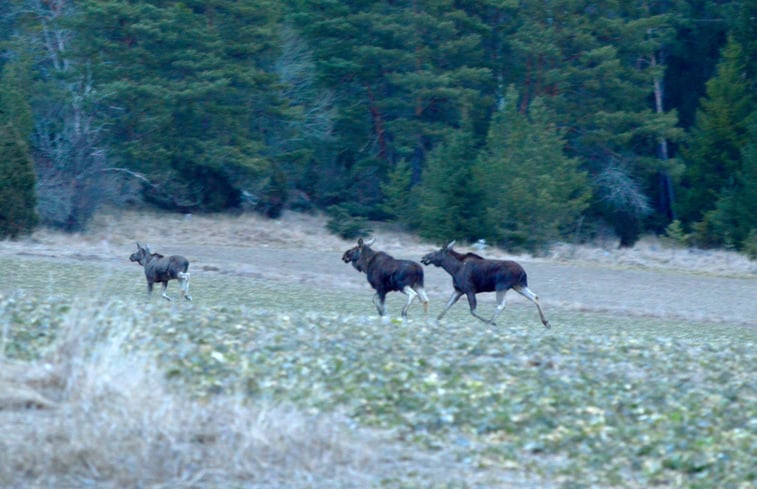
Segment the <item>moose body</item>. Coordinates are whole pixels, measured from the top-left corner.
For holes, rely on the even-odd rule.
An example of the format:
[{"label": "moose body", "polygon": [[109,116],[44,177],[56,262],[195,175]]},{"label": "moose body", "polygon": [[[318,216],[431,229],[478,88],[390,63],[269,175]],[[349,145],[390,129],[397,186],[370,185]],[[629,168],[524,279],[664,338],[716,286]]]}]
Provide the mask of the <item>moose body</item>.
[{"label": "moose body", "polygon": [[385,299],[388,292],[398,291],[408,296],[408,300],[402,311],[402,317],[406,319],[409,306],[417,296],[423,304],[425,313],[428,309],[428,298],[424,289],[424,275],[423,268],[416,262],[409,260],[396,259],[384,252],[374,250],[360,238],[356,246],[348,250],[343,254],[342,259],[345,263],[351,263],[355,269],[366,274],[368,282],[376,292],[373,299],[379,315],[383,316],[385,312]]},{"label": "moose body", "polygon": [[[468,299],[471,315],[492,325],[505,306],[505,295],[508,290],[513,289],[534,303],[538,310],[541,320],[545,327],[549,328],[550,324],[545,317],[541,308],[538,297],[528,288],[527,275],[523,267],[514,261],[504,260],[491,260],[472,253],[462,254],[453,250],[454,240],[441,249],[424,256],[420,261],[425,265],[434,265],[442,268],[452,276],[454,291],[438,318],[440,320],[464,293]],[[476,313],[477,302],[476,294],[483,292],[496,292],[497,298],[497,308],[491,319],[486,319]]]},{"label": "moose body", "polygon": [[166,257],[157,253],[151,253],[148,245],[143,247],[137,242],[138,251],[134,253],[130,256],[130,261],[139,263],[144,268],[145,276],[147,281],[148,293],[152,293],[154,284],[157,283],[162,283],[161,296],[167,300],[171,300],[166,292],[168,281],[174,279],[180,282],[182,291],[185,298],[190,301],[193,300],[189,294],[189,287],[190,275],[188,271],[189,262],[185,257],[177,255]]}]

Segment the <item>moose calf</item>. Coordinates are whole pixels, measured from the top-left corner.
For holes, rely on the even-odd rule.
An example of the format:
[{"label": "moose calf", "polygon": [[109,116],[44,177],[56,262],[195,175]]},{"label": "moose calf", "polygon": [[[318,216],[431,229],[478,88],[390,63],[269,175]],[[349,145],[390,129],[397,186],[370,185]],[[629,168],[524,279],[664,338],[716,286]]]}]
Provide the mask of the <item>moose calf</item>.
[{"label": "moose calf", "polygon": [[369,283],[377,291],[373,299],[379,315],[383,316],[385,312],[385,299],[388,292],[399,291],[408,296],[408,300],[402,311],[402,317],[406,320],[408,307],[417,296],[422,303],[426,313],[428,309],[428,298],[424,289],[424,273],[422,268],[418,263],[408,260],[398,260],[383,252],[372,250],[369,245],[373,243],[364,243],[361,237],[355,247],[348,250],[343,254],[342,259],[345,263],[351,263],[355,269],[366,274]]},{"label": "moose calf", "polygon": [[148,293],[152,293],[154,282],[162,283],[161,296],[167,300],[172,300],[166,293],[168,281],[172,279],[176,279],[180,281],[181,286],[185,299],[191,301],[192,299],[189,293],[189,287],[190,275],[188,272],[189,262],[185,257],[177,255],[166,257],[157,253],[151,253],[148,245],[142,246],[137,242],[138,251],[130,255],[130,261],[137,262],[143,267],[147,281]]}]

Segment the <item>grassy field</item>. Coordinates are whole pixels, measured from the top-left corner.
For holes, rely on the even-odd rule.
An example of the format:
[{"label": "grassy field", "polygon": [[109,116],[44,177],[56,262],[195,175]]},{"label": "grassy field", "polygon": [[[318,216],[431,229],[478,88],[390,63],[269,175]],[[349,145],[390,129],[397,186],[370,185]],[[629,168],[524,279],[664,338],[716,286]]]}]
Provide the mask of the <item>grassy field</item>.
[{"label": "grassy field", "polygon": [[[191,291],[196,302],[180,301],[176,282],[169,287],[174,303],[144,296],[144,279],[138,269],[94,260],[63,261],[30,256],[0,259],[0,360],[0,390],[26,389],[0,400],[0,482],[3,487],[472,487],[637,487],[748,488],[757,484],[757,331],[753,323],[703,322],[553,309],[547,312],[554,329],[543,329],[532,307],[511,307],[494,328],[471,318],[465,305],[457,305],[441,324],[424,318],[416,304],[408,322],[375,318],[369,292],[211,273],[194,274]],[[390,294],[388,309],[398,313],[404,298]]]}]

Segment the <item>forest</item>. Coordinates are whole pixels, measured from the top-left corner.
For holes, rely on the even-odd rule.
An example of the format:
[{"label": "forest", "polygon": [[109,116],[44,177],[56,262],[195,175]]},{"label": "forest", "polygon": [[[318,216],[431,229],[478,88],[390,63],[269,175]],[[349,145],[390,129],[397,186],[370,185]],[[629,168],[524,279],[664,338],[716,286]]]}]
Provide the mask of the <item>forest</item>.
[{"label": "forest", "polygon": [[757,257],[757,0],[371,0],[4,0],[0,5],[0,238],[20,236],[41,225],[80,232],[102,205],[150,207],[185,213],[254,211],[276,219],[284,209],[327,212],[331,231],[350,238],[368,232],[371,221],[393,222],[430,240],[484,240],[509,249],[538,251],[556,241],[582,242],[609,235],[629,247],[644,233],[662,234],[686,246],[730,248]]}]

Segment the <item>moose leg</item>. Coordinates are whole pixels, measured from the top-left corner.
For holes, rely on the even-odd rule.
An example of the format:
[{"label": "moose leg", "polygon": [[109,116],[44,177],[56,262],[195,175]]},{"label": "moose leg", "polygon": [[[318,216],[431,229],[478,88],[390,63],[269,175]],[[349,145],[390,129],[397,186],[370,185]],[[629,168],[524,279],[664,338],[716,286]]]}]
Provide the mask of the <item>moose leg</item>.
[{"label": "moose leg", "polygon": [[484,318],[476,313],[477,301],[474,292],[467,292],[466,294],[470,307],[470,311],[472,315],[486,323],[490,324],[494,324],[493,321]]},{"label": "moose leg", "polygon": [[148,294],[149,295],[152,293],[154,284],[153,282],[148,280],[147,284],[147,288]]},{"label": "moose leg", "polygon": [[550,324],[544,315],[541,306],[540,307],[538,296],[531,291],[528,287],[516,286],[518,287],[514,287],[514,290],[531,301],[535,304],[537,308],[542,322],[546,328],[551,328]]},{"label": "moose leg", "polygon": [[423,305],[424,310],[424,314],[428,314],[428,308],[429,300],[427,295],[423,287],[418,286],[414,288],[415,292],[418,294]]},{"label": "moose leg", "polygon": [[505,308],[506,303],[505,300],[505,296],[507,292],[507,288],[506,290],[496,290],[496,296],[497,306],[493,316],[490,323],[494,324],[494,322],[498,316]]},{"label": "moose leg", "polygon": [[385,312],[385,300],[386,294],[384,293],[378,292],[373,296],[373,301],[375,305],[380,316],[383,316]]},{"label": "moose leg", "polygon": [[442,318],[445,314],[459,299],[462,295],[463,293],[459,291],[455,290],[448,301],[446,305],[444,310],[441,312],[437,318],[437,320],[441,320]]},{"label": "moose leg", "polygon": [[181,287],[184,294],[185,299],[192,301],[190,294],[189,296],[190,274],[187,272],[179,272],[178,277],[181,283]]},{"label": "moose leg", "polygon": [[163,283],[162,281],[161,296],[164,298],[169,301],[171,301],[171,299],[166,293],[166,291],[168,283],[169,282],[165,281]]},{"label": "moose leg", "polygon": [[410,305],[415,298],[418,297],[418,293],[414,289],[408,285],[403,288],[402,292],[408,296],[407,304],[402,308],[402,315],[403,319],[407,319],[407,311]]}]

